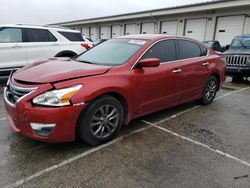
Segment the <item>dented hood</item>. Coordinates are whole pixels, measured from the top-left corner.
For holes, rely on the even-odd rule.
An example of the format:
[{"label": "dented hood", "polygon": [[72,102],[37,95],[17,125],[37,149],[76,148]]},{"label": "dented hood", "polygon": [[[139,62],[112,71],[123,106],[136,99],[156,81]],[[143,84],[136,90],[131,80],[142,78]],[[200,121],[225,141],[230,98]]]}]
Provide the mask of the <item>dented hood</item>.
[{"label": "dented hood", "polygon": [[13,78],[18,81],[28,82],[35,83],[51,83],[60,81],[65,80],[83,77],[98,75],[106,73],[111,67],[109,66],[103,66],[84,63],[75,61],[68,59],[62,59],[56,58],[58,59],[50,59],[46,61],[35,63],[24,67],[24,68],[20,69],[13,74]]}]

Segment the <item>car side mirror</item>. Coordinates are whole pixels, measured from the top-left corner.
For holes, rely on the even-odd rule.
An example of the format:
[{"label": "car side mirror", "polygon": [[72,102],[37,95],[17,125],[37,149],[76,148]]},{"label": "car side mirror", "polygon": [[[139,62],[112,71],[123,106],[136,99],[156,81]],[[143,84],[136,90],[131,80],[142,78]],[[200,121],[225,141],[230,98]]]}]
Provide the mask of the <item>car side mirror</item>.
[{"label": "car side mirror", "polygon": [[230,45],[226,45],[225,49],[228,50],[230,47]]},{"label": "car side mirror", "polygon": [[146,59],[141,59],[143,60],[139,61],[138,67],[142,67],[140,68],[147,67],[158,67],[160,64],[160,59],[156,58],[144,58]]}]

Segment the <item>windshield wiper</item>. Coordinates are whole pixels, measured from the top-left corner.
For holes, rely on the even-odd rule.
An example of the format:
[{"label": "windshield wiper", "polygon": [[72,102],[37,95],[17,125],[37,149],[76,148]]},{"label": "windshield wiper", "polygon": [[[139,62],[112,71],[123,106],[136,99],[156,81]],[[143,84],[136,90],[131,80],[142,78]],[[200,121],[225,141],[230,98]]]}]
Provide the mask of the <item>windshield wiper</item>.
[{"label": "windshield wiper", "polygon": [[89,64],[95,64],[89,61],[87,61],[83,60],[85,61],[81,60],[77,60],[76,58],[76,61]]}]

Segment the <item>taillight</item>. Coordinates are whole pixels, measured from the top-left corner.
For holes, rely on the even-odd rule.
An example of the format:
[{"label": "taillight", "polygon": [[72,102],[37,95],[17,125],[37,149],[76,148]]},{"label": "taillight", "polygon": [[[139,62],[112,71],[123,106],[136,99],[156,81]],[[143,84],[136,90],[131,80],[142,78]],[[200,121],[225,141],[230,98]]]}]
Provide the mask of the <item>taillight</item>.
[{"label": "taillight", "polygon": [[86,43],[82,44],[81,45],[81,46],[88,50],[90,47],[90,45]]}]

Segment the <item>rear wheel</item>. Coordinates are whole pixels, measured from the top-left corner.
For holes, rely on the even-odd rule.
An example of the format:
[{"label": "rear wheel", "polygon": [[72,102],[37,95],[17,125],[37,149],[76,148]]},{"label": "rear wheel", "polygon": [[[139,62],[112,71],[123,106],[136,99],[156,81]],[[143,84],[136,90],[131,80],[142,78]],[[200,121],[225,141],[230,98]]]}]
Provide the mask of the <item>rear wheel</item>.
[{"label": "rear wheel", "polygon": [[214,76],[210,76],[206,82],[203,92],[202,96],[201,101],[203,105],[207,105],[211,103],[214,99],[216,95],[218,88],[219,87],[217,78]]},{"label": "rear wheel", "polygon": [[123,108],[121,104],[118,100],[111,96],[103,96],[90,103],[87,109],[85,109],[80,118],[78,125],[78,134],[81,139],[86,142],[92,145],[98,145],[103,144],[111,140],[119,131],[123,123],[124,118],[124,112]]}]

